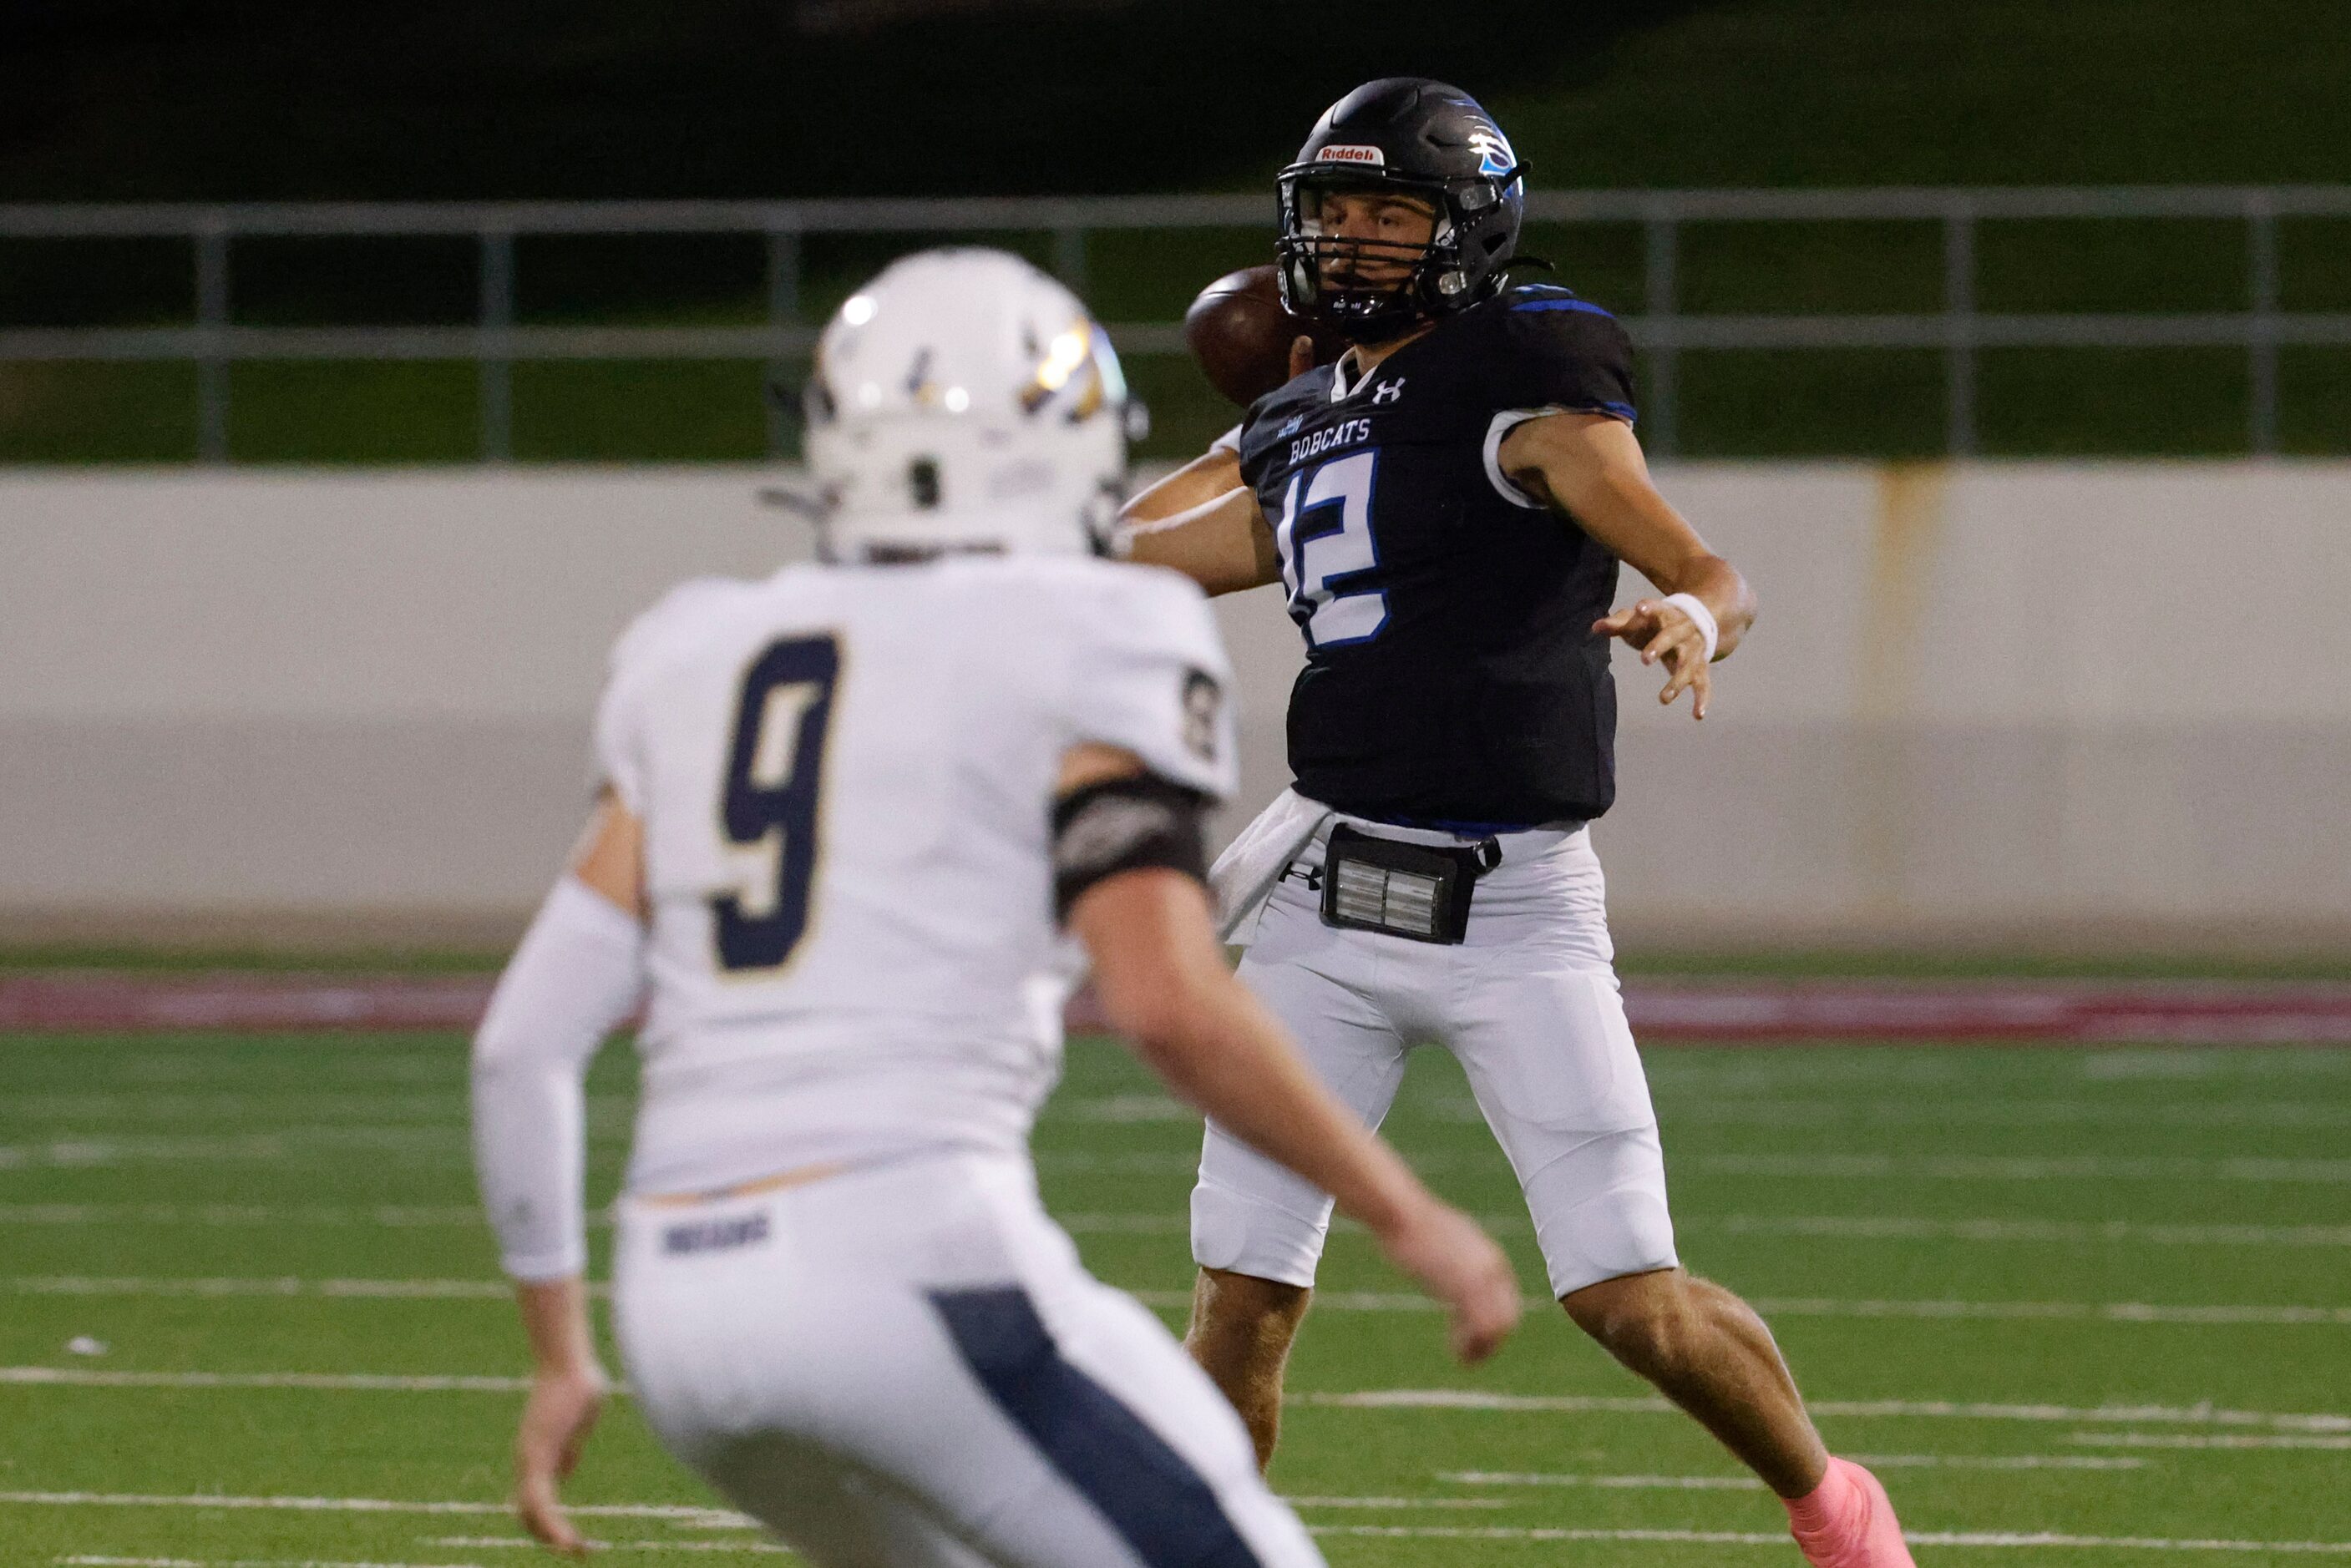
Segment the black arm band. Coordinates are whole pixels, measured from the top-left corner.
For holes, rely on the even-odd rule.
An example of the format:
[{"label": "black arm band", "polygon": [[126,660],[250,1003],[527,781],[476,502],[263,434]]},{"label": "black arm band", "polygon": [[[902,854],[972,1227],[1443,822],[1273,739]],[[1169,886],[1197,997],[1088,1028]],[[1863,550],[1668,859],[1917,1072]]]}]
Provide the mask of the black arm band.
[{"label": "black arm band", "polygon": [[1205,884],[1207,876],[1203,822],[1208,803],[1202,794],[1148,773],[1084,785],[1056,801],[1051,814],[1056,920],[1064,920],[1078,898],[1097,883],[1124,871],[1152,867],[1173,869]]}]

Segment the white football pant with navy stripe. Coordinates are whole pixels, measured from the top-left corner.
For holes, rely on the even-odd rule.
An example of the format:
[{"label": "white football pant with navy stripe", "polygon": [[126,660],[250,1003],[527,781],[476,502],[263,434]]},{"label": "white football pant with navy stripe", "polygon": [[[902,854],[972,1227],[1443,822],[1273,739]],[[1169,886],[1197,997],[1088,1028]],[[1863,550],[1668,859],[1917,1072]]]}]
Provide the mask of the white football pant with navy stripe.
[{"label": "white football pant with navy stripe", "polygon": [[664,1445],[727,1499],[823,1568],[1316,1568],[1323,1561],[1293,1514],[1262,1483],[1245,1429],[1224,1398],[1148,1310],[1085,1272],[1069,1239],[1043,1212],[1028,1162],[995,1153],[915,1156],[737,1200],[623,1201],[614,1281],[619,1336],[633,1391]]}]

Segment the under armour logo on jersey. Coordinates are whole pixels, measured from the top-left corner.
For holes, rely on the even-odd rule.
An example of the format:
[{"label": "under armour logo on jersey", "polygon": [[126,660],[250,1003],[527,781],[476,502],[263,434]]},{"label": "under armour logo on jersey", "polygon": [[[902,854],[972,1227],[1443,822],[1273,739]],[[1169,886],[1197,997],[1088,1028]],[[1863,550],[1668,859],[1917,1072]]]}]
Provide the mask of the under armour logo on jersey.
[{"label": "under armour logo on jersey", "polygon": [[1399,377],[1389,380],[1379,381],[1374,387],[1372,402],[1376,405],[1399,401],[1406,378]]}]

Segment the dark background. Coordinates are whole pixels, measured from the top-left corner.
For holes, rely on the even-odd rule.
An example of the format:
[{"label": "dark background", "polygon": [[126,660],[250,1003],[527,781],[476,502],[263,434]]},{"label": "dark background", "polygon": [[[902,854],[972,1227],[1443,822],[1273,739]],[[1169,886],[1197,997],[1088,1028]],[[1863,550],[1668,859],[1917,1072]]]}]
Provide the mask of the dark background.
[{"label": "dark background", "polygon": [[1237,189],[1259,182],[1293,150],[1320,109],[1357,80],[1404,71],[1453,79],[1495,107],[1544,184],[1558,185],[2329,182],[2351,178],[2351,6],[2330,0],[2187,5],[2179,0],[1949,0],[1941,4],[1561,0],[1193,0],[1187,4],[1011,0],[421,0],[404,5],[13,0],[0,41],[0,201],[663,196],[691,197]]},{"label": "dark background", "polygon": [[[689,198],[1252,191],[1264,193],[1322,109],[1356,82],[1382,74],[1435,74],[1477,93],[1509,132],[1536,189],[2351,182],[2351,0],[1945,0],[1938,5],[1804,0],[1297,2],[1290,0],[419,0],[408,5],[0,0],[0,202]],[[2252,385],[2241,348],[1987,349],[1977,359],[1981,449],[1990,455],[2227,455],[2245,451]],[[1691,351],[1679,363],[1678,450],[1689,456],[1930,456],[1944,450],[1945,364],[1935,349]],[[470,462],[482,454],[479,379],[469,361],[240,362],[227,370],[229,457],[256,463]],[[513,369],[513,455],[539,462],[751,461],[786,450],[763,411],[756,362],[548,362]],[[2251,295],[2245,226],[2225,220],[1982,223],[1977,232],[1977,307],[1987,312],[2242,312]],[[1933,223],[1710,223],[1684,226],[1674,303],[1683,313],[1934,312],[1943,300],[1942,236]],[[758,237],[526,236],[517,245],[517,313],[522,324],[758,324],[769,308]],[[465,325],[480,309],[478,245],[459,238],[237,240],[229,319],[245,326]],[[0,462],[181,462],[198,453],[197,371],[190,363],[0,362]],[[187,241],[0,241],[0,327],[180,326],[194,319],[193,253]],[[1270,224],[1227,231],[1097,231],[1087,243],[1085,294],[1109,322],[1171,322],[1207,280],[1270,255]],[[2289,346],[2278,358],[2280,451],[2351,454],[2351,348]],[[1561,264],[1561,280],[1620,312],[1645,307],[1642,231],[1628,223],[1531,229],[1524,248]],[[802,247],[799,318],[813,323],[892,254],[951,238],[1007,245],[1051,263],[1049,235],[811,235]],[[2351,312],[2351,219],[2288,218],[2276,226],[2283,309]],[[1160,418],[1144,456],[1185,456],[1231,417],[1181,356],[1129,356],[1129,371]]]}]

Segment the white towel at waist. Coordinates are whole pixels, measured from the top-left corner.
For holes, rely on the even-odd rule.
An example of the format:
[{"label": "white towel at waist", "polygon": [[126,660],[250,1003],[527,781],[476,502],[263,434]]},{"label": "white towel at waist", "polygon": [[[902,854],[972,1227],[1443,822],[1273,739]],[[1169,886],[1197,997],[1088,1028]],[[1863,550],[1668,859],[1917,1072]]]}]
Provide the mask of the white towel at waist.
[{"label": "white towel at waist", "polygon": [[1246,947],[1253,940],[1261,913],[1275,884],[1290,863],[1311,842],[1322,825],[1333,815],[1332,809],[1287,788],[1220,853],[1210,871],[1210,885],[1216,902],[1219,936],[1228,944]]}]

